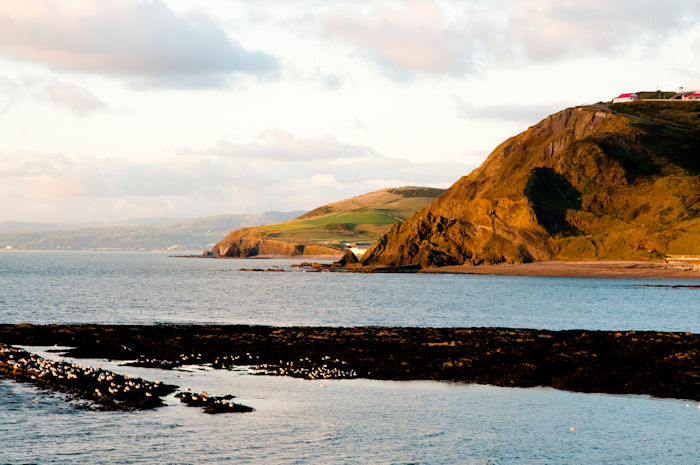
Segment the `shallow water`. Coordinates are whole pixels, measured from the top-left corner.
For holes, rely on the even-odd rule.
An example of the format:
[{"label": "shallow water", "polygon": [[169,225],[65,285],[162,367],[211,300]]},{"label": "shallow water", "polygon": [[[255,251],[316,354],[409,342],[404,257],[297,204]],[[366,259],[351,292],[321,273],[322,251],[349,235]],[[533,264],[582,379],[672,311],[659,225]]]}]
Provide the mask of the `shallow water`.
[{"label": "shallow water", "polygon": [[395,382],[360,380],[313,381],[212,370],[171,371],[119,366],[112,362],[80,360],[79,364],[101,364],[104,368],[153,380],[157,379],[213,394],[237,393],[239,402],[255,407],[257,411],[247,414],[204,415],[200,409],[184,406],[170,396],[167,407],[145,412],[98,412],[75,410],[58,395],[38,395],[35,388],[8,381],[0,381],[0,424],[4,432],[0,462],[77,463],[257,463],[278,464],[301,463],[432,463],[442,464],[531,463],[535,464],[600,463],[695,463],[700,451],[697,440],[700,429],[700,411],[697,404],[678,400],[661,400],[640,396],[615,396],[572,393],[547,389],[523,389],[436,382]]},{"label": "shallow water", "polygon": [[700,290],[636,287],[639,283],[695,283],[680,280],[561,278],[460,275],[307,273],[266,273],[237,271],[241,268],[288,267],[299,260],[221,260],[171,258],[164,254],[114,253],[0,253],[0,322],[27,323],[218,323],[352,326],[361,325],[422,326],[499,326],[550,329],[637,329],[700,332]]},{"label": "shallow water", "polygon": [[[0,379],[0,463],[225,463],[276,464],[304,463],[449,464],[586,464],[590,463],[693,464],[699,455],[700,410],[697,403],[644,397],[572,393],[547,389],[517,389],[439,382],[392,382],[361,380],[311,381],[218,370],[169,371],[121,366],[115,362],[79,359],[79,364],[96,365],[129,375],[167,382],[217,395],[234,393],[242,403],[256,408],[254,413],[208,416],[169,397],[167,407],[145,412],[96,412],[73,409],[63,394],[46,393],[28,385]],[[679,283],[683,281],[439,275],[383,275],[241,272],[238,268],[288,266],[295,261],[175,259],[161,254],[100,253],[0,253],[0,322],[67,323],[247,323],[281,325],[501,326],[558,329],[644,329],[700,332],[700,292],[695,290],[633,287],[641,283]]]}]

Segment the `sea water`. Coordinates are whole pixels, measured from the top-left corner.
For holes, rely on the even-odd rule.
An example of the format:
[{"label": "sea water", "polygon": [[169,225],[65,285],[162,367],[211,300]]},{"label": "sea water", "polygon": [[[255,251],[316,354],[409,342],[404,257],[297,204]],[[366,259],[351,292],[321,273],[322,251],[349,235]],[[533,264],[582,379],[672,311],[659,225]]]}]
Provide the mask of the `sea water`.
[{"label": "sea water", "polygon": [[[301,260],[230,260],[171,258],[167,254],[70,252],[62,253],[12,252],[0,254],[0,321],[7,323],[121,323],[125,324],[192,323],[347,326],[366,325],[456,327],[475,326],[493,326],[547,329],[626,329],[700,332],[700,292],[695,289],[638,286],[642,284],[698,284],[688,280],[617,279],[411,274],[356,274],[303,272],[289,266]],[[285,273],[238,271],[242,268],[274,268],[291,270]]]},{"label": "sea water", "polygon": [[[696,401],[574,393],[541,388],[519,389],[445,382],[393,382],[366,380],[310,380],[265,376],[193,366],[172,371],[124,366],[122,362],[80,359],[76,363],[102,366],[117,372],[178,385],[182,389],[205,390],[214,395],[235,394],[239,402],[256,408],[252,413],[209,416],[168,396],[165,407],[144,412],[99,412],[74,409],[64,394],[50,393],[11,380],[0,380],[0,463],[235,463],[480,464],[697,463],[700,456],[700,409]],[[64,323],[81,322],[120,323],[236,323],[329,325],[500,326],[558,329],[644,329],[699,332],[699,292],[695,290],[640,287],[636,284],[677,284],[683,281],[505,277],[454,275],[357,275],[295,272],[278,273],[246,272],[238,268],[290,268],[291,261],[177,259],[161,254],[101,253],[12,253],[0,253],[0,322]],[[58,357],[42,348],[33,349],[44,356]]]}]

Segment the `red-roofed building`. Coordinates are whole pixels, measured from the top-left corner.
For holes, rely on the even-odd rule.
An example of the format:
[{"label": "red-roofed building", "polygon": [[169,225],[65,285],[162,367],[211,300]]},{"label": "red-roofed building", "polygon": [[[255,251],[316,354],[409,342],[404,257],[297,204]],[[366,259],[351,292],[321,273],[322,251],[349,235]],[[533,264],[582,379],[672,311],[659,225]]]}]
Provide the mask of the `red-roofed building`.
[{"label": "red-roofed building", "polygon": [[617,97],[612,100],[613,103],[628,102],[634,101],[638,99],[638,97],[636,93],[625,93],[621,94]]},{"label": "red-roofed building", "polygon": [[682,96],[682,100],[687,101],[685,100],[694,101],[700,101],[700,92],[696,91],[693,92],[689,94],[686,94]]}]

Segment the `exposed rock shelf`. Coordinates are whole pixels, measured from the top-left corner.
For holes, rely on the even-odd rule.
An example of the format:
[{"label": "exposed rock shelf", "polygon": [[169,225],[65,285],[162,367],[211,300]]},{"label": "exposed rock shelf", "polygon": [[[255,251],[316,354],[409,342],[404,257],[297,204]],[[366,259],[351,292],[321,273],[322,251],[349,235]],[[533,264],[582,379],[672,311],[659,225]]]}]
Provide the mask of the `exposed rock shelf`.
[{"label": "exposed rock shelf", "polygon": [[591,331],[579,330],[557,331],[505,328],[285,327],[246,326],[176,325],[137,326],[127,325],[0,325],[0,343],[38,345],[59,345],[76,347],[67,353],[74,357],[125,359],[133,360],[137,356],[145,364],[166,369],[193,363],[210,363],[215,368],[229,368],[240,365],[259,367],[267,373],[308,378],[363,378],[397,380],[446,380],[522,387],[545,386],[574,391],[620,394],[646,394],[654,396],[700,400],[700,334],[642,331]]},{"label": "exposed rock shelf", "polygon": [[175,391],[175,386],[122,375],[99,368],[89,367],[44,358],[19,348],[0,344],[0,376],[11,378],[18,381],[30,383],[44,389],[69,393],[77,400],[89,403],[83,406],[97,405],[101,410],[144,410],[163,406],[162,397]]}]

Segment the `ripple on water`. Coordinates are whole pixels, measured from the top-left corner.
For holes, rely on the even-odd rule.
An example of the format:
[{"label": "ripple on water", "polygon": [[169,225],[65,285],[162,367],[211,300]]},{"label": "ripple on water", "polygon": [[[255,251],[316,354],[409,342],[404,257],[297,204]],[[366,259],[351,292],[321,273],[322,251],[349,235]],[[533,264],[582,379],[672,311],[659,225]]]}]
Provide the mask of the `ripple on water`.
[{"label": "ripple on water", "polygon": [[[0,286],[4,303],[0,304],[0,322],[67,323],[197,323],[352,326],[360,325],[419,326],[498,326],[549,329],[623,329],[700,332],[700,313],[695,312],[699,290],[677,289],[632,286],[636,284],[670,283],[668,280],[517,277],[509,276],[311,273],[248,273],[237,268],[259,266],[260,260],[204,260],[170,258],[164,254],[112,253],[0,253]],[[294,260],[266,261],[266,267],[277,265],[288,267]],[[694,281],[672,280],[677,285]]]}]

